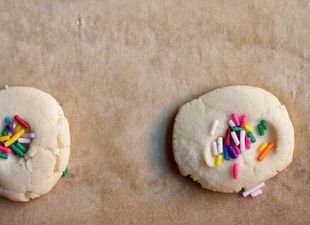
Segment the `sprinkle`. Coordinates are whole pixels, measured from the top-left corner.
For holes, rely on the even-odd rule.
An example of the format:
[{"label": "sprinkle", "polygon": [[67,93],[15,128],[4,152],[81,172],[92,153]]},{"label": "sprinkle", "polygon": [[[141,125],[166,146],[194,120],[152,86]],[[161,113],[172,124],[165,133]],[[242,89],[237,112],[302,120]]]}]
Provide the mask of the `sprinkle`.
[{"label": "sprinkle", "polygon": [[8,155],[4,153],[1,153],[0,151],[0,158],[4,159],[8,159]]},{"label": "sprinkle", "polygon": [[18,140],[25,132],[25,131],[26,130],[22,129],[20,130],[7,141],[4,143],[5,147],[8,147]]},{"label": "sprinkle", "polygon": [[225,138],[225,145],[228,146],[230,145],[230,132],[231,132],[229,127],[226,131]]},{"label": "sprinkle", "polygon": [[269,143],[262,152],[261,151],[257,158],[258,161],[262,161],[265,157],[270,151],[273,147],[274,145],[274,143]]},{"label": "sprinkle", "polygon": [[35,133],[26,133],[21,137],[25,138],[29,138],[31,139],[35,138]]},{"label": "sprinkle", "polygon": [[216,166],[220,166],[222,163],[223,155],[222,154],[218,154],[215,159],[215,164]]},{"label": "sprinkle", "polygon": [[234,146],[229,145],[228,148],[231,158],[236,159],[238,156],[233,147]]},{"label": "sprinkle", "polygon": [[239,148],[239,147],[234,144],[232,145],[236,153],[239,155],[241,152]]},{"label": "sprinkle", "polygon": [[12,118],[8,117],[6,117],[5,119],[5,123],[6,122],[10,132],[12,133],[10,134],[15,134],[16,132],[14,128]]},{"label": "sprinkle", "polygon": [[5,126],[2,132],[2,136],[5,136],[9,134],[9,128],[6,126]]},{"label": "sprinkle", "polygon": [[15,134],[16,132],[13,126],[13,123],[9,123],[8,126],[9,130],[11,134]]},{"label": "sprinkle", "polygon": [[15,131],[18,132],[22,127],[20,124],[16,124]]},{"label": "sprinkle", "polygon": [[254,198],[260,195],[261,193],[262,195],[262,189],[260,189],[256,190],[255,192],[253,192],[250,194],[252,198]]},{"label": "sprinkle", "polygon": [[231,133],[231,136],[235,144],[238,146],[240,143],[238,139],[237,135],[233,130]]},{"label": "sprinkle", "polygon": [[15,147],[17,146],[13,144],[11,145],[10,146],[10,147],[15,153],[21,157],[24,157],[24,153],[17,147]]},{"label": "sprinkle", "polygon": [[244,113],[242,116],[241,114],[240,126],[243,127],[245,126],[247,119],[246,115]]},{"label": "sprinkle", "polygon": [[244,128],[246,131],[247,132],[252,132],[252,127],[250,125],[246,124],[245,124]]},{"label": "sprinkle", "polygon": [[265,130],[269,129],[268,128],[268,125],[266,121],[264,120],[263,119],[260,123]]},{"label": "sprinkle", "polygon": [[247,136],[250,137],[252,143],[255,143],[256,142],[256,138],[254,136],[252,132],[247,132]]},{"label": "sprinkle", "polygon": [[28,151],[22,144],[17,142],[16,144],[15,144],[17,148],[18,148],[24,153],[26,153]]},{"label": "sprinkle", "polygon": [[236,126],[240,126],[240,123],[236,114],[237,113],[233,113],[232,112],[231,117],[233,121]]},{"label": "sprinkle", "polygon": [[236,126],[234,122],[232,121],[234,120],[229,120],[229,122],[228,122],[231,127],[235,127]]},{"label": "sprinkle", "polygon": [[67,176],[69,172],[69,168],[67,167],[66,167],[62,174],[63,177]]},{"label": "sprinkle", "polygon": [[260,123],[258,126],[259,135],[261,136],[265,135],[264,129]]},{"label": "sprinkle", "polygon": [[246,149],[250,149],[251,147],[251,139],[250,138],[246,136],[245,139],[245,143]]},{"label": "sprinkle", "polygon": [[237,126],[233,127],[232,126],[232,131],[239,132],[243,129],[242,128]]},{"label": "sprinkle", "polygon": [[1,136],[0,138],[0,142],[2,142],[6,141],[10,139],[10,136],[8,135],[4,136]]},{"label": "sprinkle", "polygon": [[263,151],[268,144],[269,143],[264,143],[260,145],[258,151],[261,152]]},{"label": "sprinkle", "polygon": [[240,178],[239,177],[239,167],[237,163],[234,163],[232,169],[233,178],[236,179]]},{"label": "sprinkle", "polygon": [[219,123],[220,122],[216,119],[215,119],[212,124],[210,132],[211,137],[212,136],[214,136]]},{"label": "sprinkle", "polygon": [[223,153],[223,138],[222,137],[218,137],[218,146],[217,150],[219,154]]},{"label": "sprinkle", "polygon": [[246,191],[245,191],[242,193],[243,197],[246,197],[257,190],[258,190],[264,187],[265,185],[265,183],[262,183],[258,185]]},{"label": "sprinkle", "polygon": [[223,155],[225,160],[229,160],[230,159],[229,152],[226,146],[224,144],[223,146]]},{"label": "sprinkle", "polygon": [[5,85],[4,88],[7,89],[9,88],[9,85]]},{"label": "sprinkle", "polygon": [[28,144],[31,143],[31,140],[27,138],[19,138],[18,141],[20,143]]},{"label": "sprinkle", "polygon": [[26,129],[30,128],[30,126],[24,119],[17,115],[15,115],[14,118],[18,123]]},{"label": "sprinkle", "polygon": [[11,120],[13,119],[9,117],[5,117],[5,122],[8,124],[14,122]]},{"label": "sprinkle", "polygon": [[246,134],[245,130],[241,130],[240,135],[240,148],[241,152],[245,151],[245,134]]},{"label": "sprinkle", "polygon": [[5,153],[9,153],[8,154],[12,153],[11,149],[3,146],[0,146],[0,151]]},{"label": "sprinkle", "polygon": [[214,141],[212,143],[212,150],[214,155],[217,155],[218,154],[217,143],[218,142]]}]

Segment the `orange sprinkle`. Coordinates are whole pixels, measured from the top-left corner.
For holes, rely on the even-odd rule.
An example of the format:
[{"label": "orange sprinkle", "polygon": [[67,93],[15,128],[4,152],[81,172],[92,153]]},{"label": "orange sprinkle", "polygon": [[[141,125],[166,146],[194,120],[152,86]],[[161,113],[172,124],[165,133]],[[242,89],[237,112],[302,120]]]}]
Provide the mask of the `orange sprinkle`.
[{"label": "orange sprinkle", "polygon": [[262,161],[265,157],[270,151],[273,147],[274,145],[274,143],[270,143],[263,149],[265,150],[261,151],[257,158],[258,161]]}]

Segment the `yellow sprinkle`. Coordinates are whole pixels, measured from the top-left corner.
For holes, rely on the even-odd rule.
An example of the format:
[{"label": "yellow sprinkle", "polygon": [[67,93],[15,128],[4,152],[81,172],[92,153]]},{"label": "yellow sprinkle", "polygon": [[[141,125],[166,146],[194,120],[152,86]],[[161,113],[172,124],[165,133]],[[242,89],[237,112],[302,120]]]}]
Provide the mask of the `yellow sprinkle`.
[{"label": "yellow sprinkle", "polygon": [[19,124],[17,124],[15,128],[16,133],[17,132],[22,128],[24,128]]},{"label": "yellow sprinkle", "polygon": [[4,143],[5,147],[8,147],[18,140],[25,132],[25,129],[21,128],[23,129],[21,129],[17,132],[15,132],[17,133],[13,135],[15,136],[12,136],[9,140]]},{"label": "yellow sprinkle", "polygon": [[7,136],[1,136],[0,138],[0,142],[6,141],[10,139],[10,136],[6,135]]},{"label": "yellow sprinkle", "polygon": [[260,145],[258,150],[259,152],[263,151],[268,144],[269,143],[264,143]]},{"label": "yellow sprinkle", "polygon": [[245,123],[244,129],[245,127],[246,132],[252,132],[252,129],[250,125],[246,124]]},{"label": "yellow sprinkle", "polygon": [[216,166],[220,166],[222,163],[223,155],[222,154],[218,154],[217,156],[216,154],[215,164]]}]

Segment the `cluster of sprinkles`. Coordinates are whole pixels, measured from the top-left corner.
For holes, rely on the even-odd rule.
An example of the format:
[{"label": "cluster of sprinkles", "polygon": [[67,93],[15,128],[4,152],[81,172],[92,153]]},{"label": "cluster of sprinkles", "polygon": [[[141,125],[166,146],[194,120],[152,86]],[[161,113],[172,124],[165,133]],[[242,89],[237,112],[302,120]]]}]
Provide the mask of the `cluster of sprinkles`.
[{"label": "cluster of sprinkles", "polygon": [[[217,141],[213,141],[211,145],[212,153],[215,157],[215,166],[221,166],[223,160],[237,159],[245,150],[251,150],[251,144],[256,142],[256,138],[252,132],[253,130],[251,126],[247,122],[247,116],[244,114],[240,116],[240,121],[236,113],[232,113],[231,118],[228,122],[228,126],[225,133],[224,137],[221,136],[217,138]],[[264,143],[259,146],[257,160],[262,161],[271,150],[275,146],[274,143]],[[255,187],[242,193],[245,198],[249,195],[254,198],[262,193],[262,188],[266,184],[262,183]],[[268,128],[268,124],[265,120],[261,120],[257,127],[260,136],[264,136],[265,132]],[[234,162],[231,169],[232,179],[239,179],[239,166],[237,162]],[[212,136],[214,136],[219,123],[219,122],[216,118],[211,125],[210,134]]]},{"label": "cluster of sprinkles", "polygon": [[0,158],[4,159],[8,159],[8,154],[12,154],[13,153],[19,156],[20,157],[24,157],[28,150],[27,147],[31,142],[34,137],[35,139],[35,134],[31,132],[31,128],[29,124],[21,117],[18,115],[14,115],[14,119],[10,117],[7,117],[3,120],[5,121],[5,126],[3,130],[2,131],[0,139]]}]

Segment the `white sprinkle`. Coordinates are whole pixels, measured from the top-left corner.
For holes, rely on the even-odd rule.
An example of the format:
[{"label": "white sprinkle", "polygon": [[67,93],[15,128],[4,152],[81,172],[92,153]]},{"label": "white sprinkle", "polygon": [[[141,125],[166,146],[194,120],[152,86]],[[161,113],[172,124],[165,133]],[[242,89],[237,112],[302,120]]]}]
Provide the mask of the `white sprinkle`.
[{"label": "white sprinkle", "polygon": [[213,122],[213,123],[211,127],[210,134],[212,137],[215,133],[218,126],[219,122],[216,118]]},{"label": "white sprinkle", "polygon": [[19,143],[23,143],[27,144],[31,142],[31,140],[27,138],[19,138],[18,141]]},{"label": "white sprinkle", "polygon": [[262,183],[254,187],[253,188],[243,192],[244,193],[242,193],[244,197],[246,197],[250,194],[260,189],[265,186],[265,183]]},{"label": "white sprinkle", "polygon": [[245,137],[246,133],[245,130],[242,129],[240,133],[240,150],[241,152],[245,151]]},{"label": "white sprinkle", "polygon": [[223,153],[223,138],[222,137],[218,137],[218,142],[217,140],[218,144],[217,148],[218,146],[218,149],[217,150],[219,154]]},{"label": "white sprinkle", "polygon": [[5,87],[3,88],[8,89],[9,87],[9,85],[5,85]]},{"label": "white sprinkle", "polygon": [[250,194],[252,198],[254,198],[260,195],[261,193],[262,195],[262,189],[259,189],[255,191]]},{"label": "white sprinkle", "polygon": [[215,140],[214,142],[213,140],[212,145],[213,154],[216,155],[218,154],[217,144]]},{"label": "white sprinkle", "polygon": [[28,138],[32,139],[35,138],[35,133],[26,133],[21,137],[26,138],[30,139]]},{"label": "white sprinkle", "polygon": [[13,125],[14,129],[15,129],[17,125],[16,122],[13,122]]},{"label": "white sprinkle", "polygon": [[235,144],[238,146],[240,143],[238,139],[237,135],[233,130],[231,133],[231,136]]},{"label": "white sprinkle", "polygon": [[254,198],[260,195],[261,193],[262,195],[262,189],[259,189],[255,191],[250,194],[252,198]]},{"label": "white sprinkle", "polygon": [[235,127],[236,126],[234,122],[232,121],[234,120],[229,120],[229,122],[228,122],[231,127]]}]

